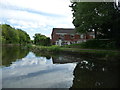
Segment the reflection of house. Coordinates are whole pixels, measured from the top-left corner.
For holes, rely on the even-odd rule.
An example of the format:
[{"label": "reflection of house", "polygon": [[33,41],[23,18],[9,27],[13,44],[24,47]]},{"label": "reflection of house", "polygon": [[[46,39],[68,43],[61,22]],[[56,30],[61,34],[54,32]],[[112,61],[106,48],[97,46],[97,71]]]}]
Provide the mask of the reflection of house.
[{"label": "reflection of house", "polygon": [[52,44],[61,46],[64,45],[69,45],[75,43],[79,43],[87,41],[86,40],[92,39],[96,36],[94,36],[94,32],[89,32],[85,34],[76,33],[75,30],[76,29],[68,28],[53,28],[52,35],[51,34],[52,38]]}]

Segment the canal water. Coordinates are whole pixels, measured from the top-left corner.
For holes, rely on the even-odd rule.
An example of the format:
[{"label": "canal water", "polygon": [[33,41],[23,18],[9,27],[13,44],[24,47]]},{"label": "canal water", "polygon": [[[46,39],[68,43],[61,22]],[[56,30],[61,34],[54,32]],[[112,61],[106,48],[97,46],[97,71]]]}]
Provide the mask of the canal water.
[{"label": "canal water", "polygon": [[37,53],[31,51],[23,47],[14,46],[14,47],[7,46],[2,48],[2,65],[0,69],[2,69],[2,88],[118,88],[119,86],[119,81],[118,62],[114,62],[99,60],[97,58],[93,58],[91,55],[92,58],[84,56],[79,55],[61,54],[45,54],[41,52]]}]

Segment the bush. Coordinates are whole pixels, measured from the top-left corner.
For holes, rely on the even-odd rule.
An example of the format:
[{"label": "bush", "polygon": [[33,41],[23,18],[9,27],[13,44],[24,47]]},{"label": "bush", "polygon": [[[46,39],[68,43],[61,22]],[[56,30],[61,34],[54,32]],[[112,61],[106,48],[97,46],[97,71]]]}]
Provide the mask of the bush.
[{"label": "bush", "polygon": [[108,48],[111,49],[109,48],[116,49],[117,49],[115,43],[115,41],[113,41],[111,42],[106,44],[106,48]]},{"label": "bush", "polygon": [[86,42],[81,43],[80,46],[83,48],[87,48],[100,49],[115,49],[115,42],[114,41],[104,40],[99,40],[93,39],[95,40],[89,40]]},{"label": "bush", "polygon": [[81,48],[80,44],[81,45],[80,43],[76,43],[78,44],[74,44],[62,46],[62,47],[71,48]]},{"label": "bush", "polygon": [[55,46],[33,46],[33,50],[35,51],[42,52],[59,52],[60,50],[60,46],[57,46],[53,45]]},{"label": "bush", "polygon": [[46,48],[48,48],[48,52],[49,51],[59,52],[60,50],[60,46],[59,46],[54,45]]}]

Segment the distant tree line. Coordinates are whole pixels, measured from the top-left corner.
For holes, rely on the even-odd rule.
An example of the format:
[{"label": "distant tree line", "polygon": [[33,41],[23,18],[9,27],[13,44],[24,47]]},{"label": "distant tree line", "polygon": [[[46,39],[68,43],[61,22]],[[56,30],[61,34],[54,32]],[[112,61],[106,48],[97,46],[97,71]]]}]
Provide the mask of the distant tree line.
[{"label": "distant tree line", "polygon": [[34,36],[34,40],[30,40],[30,36],[24,31],[20,29],[16,29],[7,24],[2,24],[0,25],[2,34],[0,36],[0,41],[4,44],[26,44],[33,43],[34,44],[43,46],[47,46],[51,45],[51,41],[50,38],[45,36],[46,35],[39,34],[39,33],[34,35],[33,38]]},{"label": "distant tree line", "polygon": [[16,29],[7,24],[2,24],[0,25],[1,29],[2,35],[0,35],[0,41],[4,44],[25,44],[30,43],[30,38],[28,34],[24,31],[20,29]]},{"label": "distant tree line", "polygon": [[36,33],[34,37],[33,35],[34,39],[34,44],[44,46],[50,46],[51,45],[51,41],[49,37],[46,37],[46,36],[39,33],[37,33],[37,35]]},{"label": "distant tree line", "polygon": [[120,47],[120,10],[117,8],[116,8],[114,3],[112,2],[73,2],[70,7],[72,8],[73,16],[73,23],[77,32],[84,33],[91,31],[94,31],[95,33],[95,38],[98,39],[108,39],[114,41],[116,45],[116,47]]}]

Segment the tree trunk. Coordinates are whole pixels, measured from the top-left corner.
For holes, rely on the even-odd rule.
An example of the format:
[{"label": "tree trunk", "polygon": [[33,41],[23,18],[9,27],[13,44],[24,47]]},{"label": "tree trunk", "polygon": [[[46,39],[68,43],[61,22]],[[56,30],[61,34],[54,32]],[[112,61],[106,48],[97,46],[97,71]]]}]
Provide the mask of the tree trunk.
[{"label": "tree trunk", "polygon": [[97,29],[95,29],[94,33],[95,35],[95,39],[97,39]]}]

